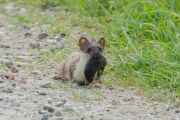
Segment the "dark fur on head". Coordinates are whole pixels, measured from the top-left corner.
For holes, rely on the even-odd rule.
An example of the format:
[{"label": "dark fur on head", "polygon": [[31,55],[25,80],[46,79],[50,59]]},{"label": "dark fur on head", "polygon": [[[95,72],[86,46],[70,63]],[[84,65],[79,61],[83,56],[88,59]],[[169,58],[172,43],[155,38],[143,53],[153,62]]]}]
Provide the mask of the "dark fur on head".
[{"label": "dark fur on head", "polygon": [[104,50],[105,40],[106,39],[102,38],[98,41],[94,39],[88,40],[87,38],[83,37],[81,37],[79,41],[78,46],[79,46],[81,51],[88,54],[92,57],[95,58],[99,58],[101,54],[102,51]]}]

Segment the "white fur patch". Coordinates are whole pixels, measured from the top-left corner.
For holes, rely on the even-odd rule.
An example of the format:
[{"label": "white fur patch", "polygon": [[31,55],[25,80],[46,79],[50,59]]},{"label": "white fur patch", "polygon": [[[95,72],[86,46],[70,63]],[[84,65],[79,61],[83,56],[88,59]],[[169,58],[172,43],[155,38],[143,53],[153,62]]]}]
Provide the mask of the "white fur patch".
[{"label": "white fur patch", "polygon": [[78,63],[76,64],[76,68],[74,72],[73,77],[74,81],[80,82],[85,81],[86,81],[86,79],[84,73],[85,66],[90,57],[90,56],[82,52],[80,54],[80,59]]}]

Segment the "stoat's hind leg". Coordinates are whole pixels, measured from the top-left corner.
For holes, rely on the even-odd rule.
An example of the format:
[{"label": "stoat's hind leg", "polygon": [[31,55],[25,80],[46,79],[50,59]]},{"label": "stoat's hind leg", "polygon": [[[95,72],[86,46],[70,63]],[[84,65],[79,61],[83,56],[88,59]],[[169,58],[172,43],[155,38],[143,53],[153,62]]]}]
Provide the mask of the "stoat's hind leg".
[{"label": "stoat's hind leg", "polygon": [[56,80],[60,79],[64,79],[65,77],[65,73],[64,72],[65,68],[64,67],[64,63],[60,64],[57,68],[58,74],[57,74],[51,78]]}]

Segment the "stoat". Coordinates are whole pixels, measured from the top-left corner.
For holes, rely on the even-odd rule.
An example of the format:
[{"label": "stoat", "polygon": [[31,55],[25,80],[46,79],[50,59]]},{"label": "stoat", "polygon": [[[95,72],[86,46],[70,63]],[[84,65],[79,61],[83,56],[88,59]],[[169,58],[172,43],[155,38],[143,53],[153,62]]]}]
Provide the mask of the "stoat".
[{"label": "stoat", "polygon": [[95,79],[99,79],[107,63],[106,59],[102,54],[105,44],[105,39],[103,38],[99,39],[101,40],[92,39],[88,39],[85,37],[81,37],[78,44],[80,51],[81,52],[74,52],[69,55],[58,67],[58,72],[59,72],[55,77],[54,75],[53,79],[68,79],[72,82],[75,82],[80,85],[87,85],[91,83]]}]

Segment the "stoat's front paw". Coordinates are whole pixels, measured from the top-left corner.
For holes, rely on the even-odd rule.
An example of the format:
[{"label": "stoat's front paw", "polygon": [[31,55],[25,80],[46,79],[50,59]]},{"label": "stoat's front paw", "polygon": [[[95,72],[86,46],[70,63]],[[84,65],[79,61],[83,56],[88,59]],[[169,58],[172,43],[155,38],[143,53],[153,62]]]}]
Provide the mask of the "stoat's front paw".
[{"label": "stoat's front paw", "polygon": [[94,83],[89,84],[88,86],[91,88],[99,88],[100,90],[100,84],[96,83],[92,82]]}]

